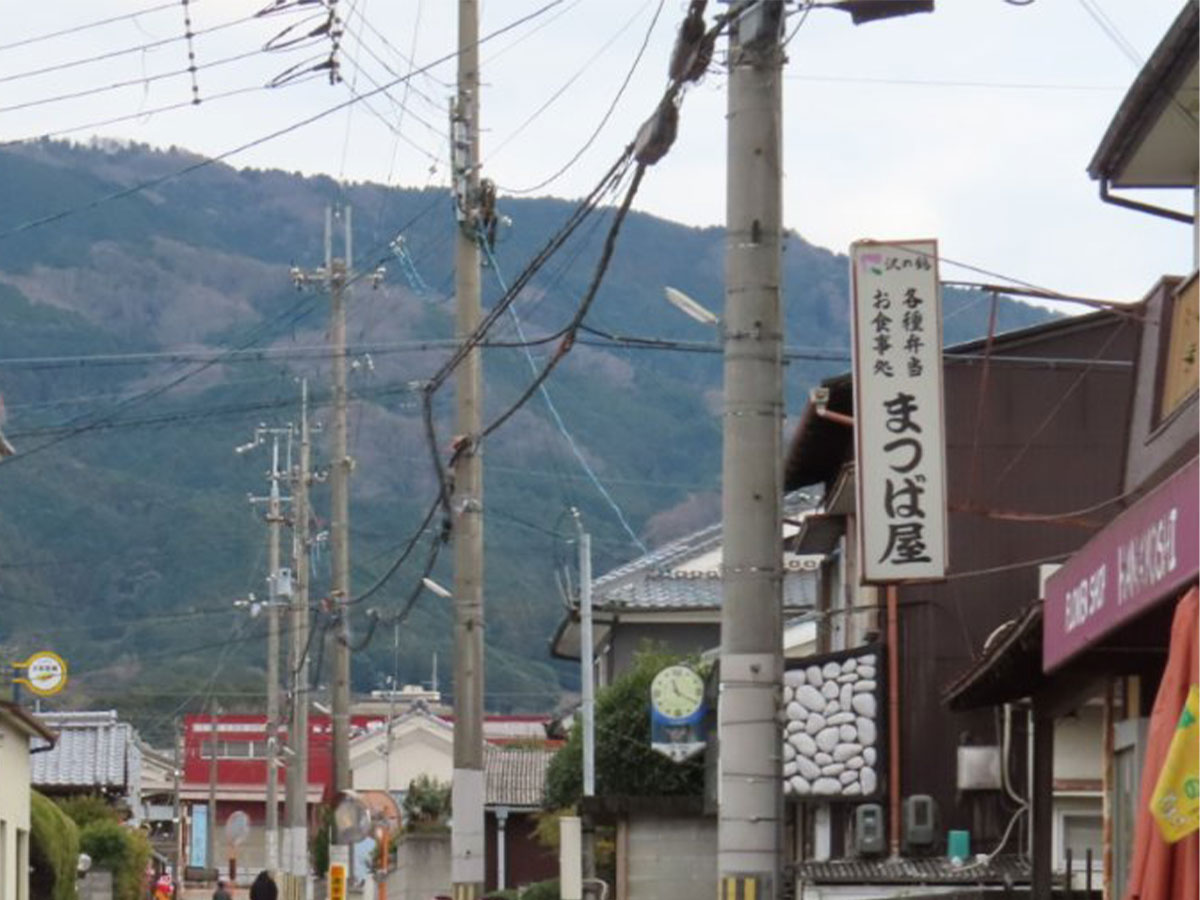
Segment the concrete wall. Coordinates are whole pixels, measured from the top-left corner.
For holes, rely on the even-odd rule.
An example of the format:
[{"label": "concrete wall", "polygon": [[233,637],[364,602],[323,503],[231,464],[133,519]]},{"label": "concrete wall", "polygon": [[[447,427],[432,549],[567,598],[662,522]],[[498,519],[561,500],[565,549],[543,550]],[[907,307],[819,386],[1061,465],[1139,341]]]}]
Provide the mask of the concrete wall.
[{"label": "concrete wall", "polygon": [[1089,780],[1099,783],[1103,777],[1103,708],[1097,705],[1081,706],[1072,716],[1056,720],[1054,740],[1054,780]]},{"label": "concrete wall", "polygon": [[452,738],[449,729],[444,729],[444,733],[432,733],[422,728],[407,728],[400,726],[392,735],[391,752],[385,755],[376,751],[376,747],[381,749],[386,738],[381,735],[379,743],[373,743],[351,761],[353,786],[356,790],[378,790],[405,791],[417,776],[424,774],[444,782],[450,782],[453,769]]},{"label": "concrete wall", "polygon": [[397,846],[397,868],[388,877],[388,900],[424,900],[440,894],[451,896],[451,878],[450,833],[440,832],[431,834],[409,834],[402,838]]},{"label": "concrete wall", "polygon": [[620,846],[627,859],[618,868],[624,871],[624,893],[618,892],[618,900],[690,900],[712,896],[717,879],[717,821],[711,817],[674,818],[633,815],[626,822]]},{"label": "concrete wall", "polygon": [[93,868],[78,883],[78,900],[113,900],[113,876],[111,871],[97,868]]},{"label": "concrete wall", "polygon": [[30,806],[30,766],[28,740],[25,734],[17,731],[0,718],[0,900],[25,900],[28,896],[27,862],[20,861],[17,854],[24,853],[27,861]]}]

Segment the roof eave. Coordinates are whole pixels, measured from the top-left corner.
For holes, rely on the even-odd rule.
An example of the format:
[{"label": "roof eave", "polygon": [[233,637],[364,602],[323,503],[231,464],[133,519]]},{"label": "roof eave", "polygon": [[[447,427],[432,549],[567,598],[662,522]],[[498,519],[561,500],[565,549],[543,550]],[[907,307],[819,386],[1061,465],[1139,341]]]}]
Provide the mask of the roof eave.
[{"label": "roof eave", "polygon": [[1180,87],[1183,79],[1196,61],[1198,46],[1197,28],[1200,21],[1200,6],[1192,0],[1184,7],[1134,81],[1109,125],[1088,166],[1088,175],[1095,180],[1117,180],[1122,169]]},{"label": "roof eave", "polygon": [[47,741],[51,747],[56,743],[57,733],[42,723],[30,713],[15,703],[8,701],[0,701],[0,719],[6,720],[15,728],[31,738],[37,737]]}]

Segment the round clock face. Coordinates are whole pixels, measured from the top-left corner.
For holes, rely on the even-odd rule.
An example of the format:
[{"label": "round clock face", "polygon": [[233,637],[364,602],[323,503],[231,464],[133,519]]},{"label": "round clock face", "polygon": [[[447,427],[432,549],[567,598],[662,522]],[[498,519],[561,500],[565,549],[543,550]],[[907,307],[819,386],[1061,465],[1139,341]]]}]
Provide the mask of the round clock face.
[{"label": "round clock face", "polygon": [[699,675],[693,669],[680,665],[673,665],[661,670],[651,683],[651,702],[654,709],[663,716],[672,719],[682,719],[693,715],[702,705],[704,697],[704,685]]}]

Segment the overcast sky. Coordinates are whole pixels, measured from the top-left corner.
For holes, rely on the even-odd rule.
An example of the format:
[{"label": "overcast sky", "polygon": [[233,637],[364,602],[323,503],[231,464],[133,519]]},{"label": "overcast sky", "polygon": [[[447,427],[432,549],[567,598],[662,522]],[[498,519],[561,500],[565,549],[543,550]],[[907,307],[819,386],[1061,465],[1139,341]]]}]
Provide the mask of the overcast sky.
[{"label": "overcast sky", "polygon": [[[785,86],[785,222],[807,240],[842,253],[855,238],[937,237],[944,256],[1058,291],[1112,299],[1138,300],[1161,274],[1192,269],[1190,228],[1103,204],[1085,169],[1126,89],[1181,7],[1181,0],[1039,0],[1020,6],[1001,0],[939,0],[936,13],[854,27],[846,14],[822,8],[791,18]],[[134,118],[65,133],[78,141],[97,135],[220,154],[335,107],[409,72],[452,53],[456,42],[454,0],[341,0],[338,6],[348,25],[341,52],[344,84],[332,86],[322,77],[269,90],[259,88],[294,64],[301,70],[329,55],[326,42],[264,54],[260,48],[289,24],[302,34],[318,22],[303,10],[250,19],[261,4],[218,0],[166,3],[149,0],[54,0],[8,16],[0,48],[0,128],[4,140],[20,140],[124,116]],[[503,188],[524,189],[558,170],[588,139],[625,77],[660,5],[658,0],[563,0],[549,11],[483,44],[484,172]],[[282,169],[409,186],[446,183],[446,100],[454,90],[452,59],[403,84],[229,158],[231,165]],[[658,216],[695,225],[720,224],[724,215],[724,74],[713,72],[685,98],[678,143],[646,178],[636,207]],[[665,82],[666,61],[686,0],[664,0],[643,58],[616,110],[588,153],[541,193],[572,197],[586,193],[649,114]],[[482,0],[484,36],[545,6],[551,0]],[[187,75],[161,76],[187,68],[184,10],[191,11],[200,106],[188,105],[193,89]],[[143,9],[142,15],[32,43],[25,40]],[[943,263],[942,278],[976,280],[982,277]],[[133,84],[63,101],[54,98],[125,82]],[[1145,198],[1191,207],[1187,196]],[[69,64],[109,53],[109,59]]]}]

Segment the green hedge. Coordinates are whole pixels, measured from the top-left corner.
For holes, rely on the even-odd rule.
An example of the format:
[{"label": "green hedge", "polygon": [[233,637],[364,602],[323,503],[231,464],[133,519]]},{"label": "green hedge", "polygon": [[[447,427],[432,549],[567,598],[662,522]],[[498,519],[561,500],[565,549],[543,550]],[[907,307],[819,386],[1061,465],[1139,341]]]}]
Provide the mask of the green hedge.
[{"label": "green hedge", "polygon": [[149,841],[144,832],[123,825],[113,820],[95,819],[80,830],[80,843],[82,850],[92,858],[93,866],[109,870],[113,873],[114,891],[114,900],[142,900],[145,892],[144,878],[151,851]]},{"label": "green hedge", "polygon": [[76,896],[76,872],[80,848],[79,830],[74,822],[53,802],[35,790],[31,793],[30,872],[31,900],[73,900]]}]

